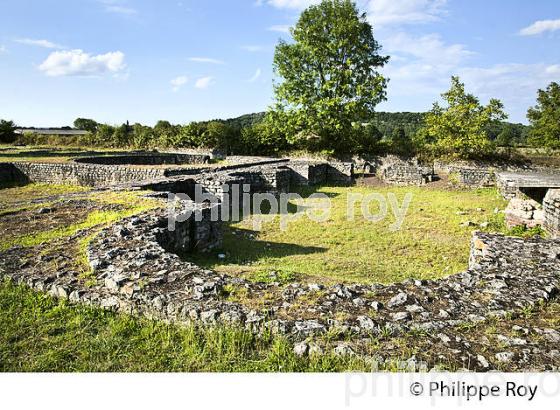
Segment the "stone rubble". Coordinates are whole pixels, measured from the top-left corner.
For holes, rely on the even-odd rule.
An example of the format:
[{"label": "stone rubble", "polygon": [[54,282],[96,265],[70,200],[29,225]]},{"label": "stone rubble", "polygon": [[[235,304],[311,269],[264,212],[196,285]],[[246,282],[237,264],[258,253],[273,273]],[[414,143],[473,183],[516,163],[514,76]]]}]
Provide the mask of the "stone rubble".
[{"label": "stone rubble", "polygon": [[[17,258],[17,247],[2,252],[0,267],[3,276],[71,302],[93,305],[120,312],[184,324],[214,325],[219,324],[235,324],[257,333],[267,329],[291,338],[295,343],[306,342],[332,330],[355,340],[386,332],[395,336],[415,329],[436,335],[446,344],[455,343],[454,328],[462,323],[477,323],[547,301],[556,296],[560,285],[560,240],[506,238],[499,235],[474,233],[469,270],[438,280],[411,280],[389,285],[338,284],[331,286],[297,283],[287,285],[256,283],[203,269],[180,258],[176,253],[170,252],[170,236],[162,233],[162,221],[166,217],[159,211],[151,211],[122,221],[102,231],[89,245],[88,255],[95,281],[88,285],[69,272],[46,277],[37,264]],[[258,312],[242,302],[229,300],[228,293],[231,288],[243,288],[252,299],[260,300],[264,294],[274,295],[271,303]],[[311,294],[316,296],[311,316],[305,304],[298,306],[297,301]],[[522,337],[502,339],[504,345],[519,346],[524,344]],[[350,345],[340,344],[334,349],[337,354],[354,354]],[[554,342],[560,338],[555,330],[543,330],[543,336]],[[500,361],[514,360],[507,351],[495,358]],[[308,354],[309,348],[299,343],[296,354]],[[479,360],[485,369],[486,363]]]}]

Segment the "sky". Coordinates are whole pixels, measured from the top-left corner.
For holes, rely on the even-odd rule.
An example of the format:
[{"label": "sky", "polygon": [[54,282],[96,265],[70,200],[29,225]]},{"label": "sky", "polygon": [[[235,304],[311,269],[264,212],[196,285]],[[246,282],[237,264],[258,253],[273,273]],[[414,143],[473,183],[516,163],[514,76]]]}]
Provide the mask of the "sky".
[{"label": "sky", "polygon": [[[76,117],[83,117],[113,124],[129,121],[152,125],[161,118],[176,123],[232,117],[265,110],[273,101],[273,53],[279,39],[290,40],[289,27],[295,24],[301,11],[318,0],[0,0],[0,118],[13,120],[20,126],[70,126]],[[451,75],[459,75],[468,89],[485,103],[491,98],[501,99],[512,122],[526,122],[526,110],[535,103],[536,91],[553,81],[560,81],[560,0],[357,0],[358,7],[368,14],[375,36],[391,59],[381,72],[389,79],[388,100],[377,107],[378,111],[427,111],[449,86]]]}]

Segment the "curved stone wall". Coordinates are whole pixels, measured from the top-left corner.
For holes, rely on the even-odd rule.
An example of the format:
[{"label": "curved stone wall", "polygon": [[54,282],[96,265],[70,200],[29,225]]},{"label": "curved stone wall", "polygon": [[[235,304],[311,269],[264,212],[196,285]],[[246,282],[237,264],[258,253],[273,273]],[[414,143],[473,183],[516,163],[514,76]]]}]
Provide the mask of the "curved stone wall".
[{"label": "curved stone wall", "polygon": [[87,164],[110,165],[177,165],[200,164],[207,164],[210,160],[210,155],[196,154],[166,153],[147,153],[143,154],[136,154],[88,157],[75,158],[74,162]]},{"label": "curved stone wall", "polygon": [[[436,335],[442,332],[452,338],[458,325],[483,322],[492,317],[500,317],[554,297],[560,285],[560,240],[532,239],[528,240],[478,233],[473,235],[469,270],[438,280],[410,280],[392,285],[340,284],[325,286],[315,283],[293,283],[288,285],[256,283],[208,270],[188,262],[171,252],[182,239],[175,236],[171,238],[165,231],[165,215],[160,211],[153,211],[142,215],[126,219],[103,231],[89,244],[88,255],[95,279],[93,286],[87,286],[69,273],[48,277],[34,269],[35,263],[23,264],[14,257],[3,258],[0,271],[5,276],[56,296],[121,312],[141,315],[179,323],[194,323],[203,325],[236,324],[257,332],[267,329],[287,336],[294,341],[301,341],[330,331],[356,343],[382,333],[397,335],[414,329]],[[227,297],[233,289],[243,289],[248,299],[246,303]],[[254,309],[251,300],[260,302],[261,309]],[[190,235],[188,229],[172,235]]]},{"label": "curved stone wall", "polygon": [[34,182],[41,183],[64,184],[79,185],[93,187],[99,187],[143,181],[158,179],[165,177],[167,171],[162,168],[145,168],[125,166],[94,165],[73,163],[46,163],[24,162],[15,162],[6,164],[0,167],[0,182],[8,182],[25,183]]}]

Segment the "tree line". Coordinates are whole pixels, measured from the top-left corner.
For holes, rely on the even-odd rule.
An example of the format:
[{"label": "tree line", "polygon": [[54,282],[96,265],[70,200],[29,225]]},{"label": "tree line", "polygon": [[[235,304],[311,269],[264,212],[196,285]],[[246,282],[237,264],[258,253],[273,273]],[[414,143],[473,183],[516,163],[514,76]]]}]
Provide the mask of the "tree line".
[{"label": "tree line", "polygon": [[[443,105],[436,101],[428,113],[376,113],[375,107],[387,98],[386,92],[388,80],[380,73],[391,57],[382,55],[382,46],[374,39],[372,27],[365,13],[360,12],[356,4],[349,0],[324,0],[303,11],[297,23],[291,30],[293,41],[280,41],[275,50],[273,65],[277,80],[274,85],[275,102],[266,113],[251,114],[230,120],[218,120],[177,125],[161,120],[153,128],[140,124],[114,126],[87,119],[77,119],[73,126],[90,131],[87,136],[76,138],[78,144],[125,148],[205,148],[218,149],[230,154],[271,155],[297,150],[322,153],[329,156],[339,157],[360,154],[377,154],[388,153],[473,159],[493,156],[498,146],[509,147],[527,145],[550,148],[560,148],[560,85],[555,82],[538,92],[536,105],[528,110],[529,127],[505,122],[507,116],[501,101],[492,98],[486,106],[473,94],[468,93],[460,79],[453,75],[449,90],[442,94]],[[0,141],[10,140],[10,123],[5,121],[0,124]],[[44,137],[27,135],[20,138],[21,142],[38,142]]]}]

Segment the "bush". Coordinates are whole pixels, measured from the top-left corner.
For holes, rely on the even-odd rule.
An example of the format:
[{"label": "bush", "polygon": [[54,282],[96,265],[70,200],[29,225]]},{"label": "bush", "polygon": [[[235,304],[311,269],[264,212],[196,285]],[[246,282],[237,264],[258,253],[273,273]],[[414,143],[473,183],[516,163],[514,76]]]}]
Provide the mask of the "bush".
[{"label": "bush", "polygon": [[12,144],[16,139],[17,134],[15,133],[16,127],[13,121],[0,120],[0,143],[5,143]]}]

